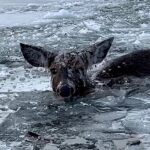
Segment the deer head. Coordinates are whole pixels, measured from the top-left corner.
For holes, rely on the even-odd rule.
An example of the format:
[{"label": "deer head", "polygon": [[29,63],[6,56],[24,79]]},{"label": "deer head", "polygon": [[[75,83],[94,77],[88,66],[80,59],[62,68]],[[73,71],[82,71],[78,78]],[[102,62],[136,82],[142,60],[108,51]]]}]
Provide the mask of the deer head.
[{"label": "deer head", "polygon": [[36,67],[44,67],[51,71],[51,79],[53,91],[57,93],[59,96],[64,97],[71,97],[71,96],[79,94],[85,90],[89,85],[89,80],[87,74],[88,67],[94,64],[100,63],[106,56],[114,38],[112,37],[110,38],[103,41],[92,45],[80,52],[76,52],[76,51],[72,52],[56,54],[56,53],[48,51],[41,47],[33,46],[20,43],[22,53],[25,59],[32,65]]}]

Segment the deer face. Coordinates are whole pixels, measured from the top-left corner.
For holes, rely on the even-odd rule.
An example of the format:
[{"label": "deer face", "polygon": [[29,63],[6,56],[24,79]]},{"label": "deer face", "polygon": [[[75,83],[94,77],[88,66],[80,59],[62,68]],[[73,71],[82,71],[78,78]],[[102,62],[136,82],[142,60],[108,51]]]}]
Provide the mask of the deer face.
[{"label": "deer face", "polygon": [[51,76],[53,91],[57,93],[59,96],[64,97],[70,97],[74,95],[81,94],[89,85],[89,80],[87,75],[87,71],[88,67],[92,65],[100,62],[105,58],[114,38],[112,37],[102,42],[92,45],[88,48],[80,52],[73,52],[60,54],[56,54],[52,52],[47,51],[41,47],[37,47],[24,44],[20,43],[21,49],[21,50],[25,59],[32,65],[36,67],[45,67],[49,69],[51,73]]},{"label": "deer face", "polygon": [[71,52],[73,53],[69,53],[58,55],[55,58],[55,59],[51,65],[50,68],[52,83],[53,90],[58,94],[63,97],[66,97],[74,95],[80,90],[81,91],[86,88],[89,80],[88,81],[87,74],[87,67],[81,56],[77,53]]}]

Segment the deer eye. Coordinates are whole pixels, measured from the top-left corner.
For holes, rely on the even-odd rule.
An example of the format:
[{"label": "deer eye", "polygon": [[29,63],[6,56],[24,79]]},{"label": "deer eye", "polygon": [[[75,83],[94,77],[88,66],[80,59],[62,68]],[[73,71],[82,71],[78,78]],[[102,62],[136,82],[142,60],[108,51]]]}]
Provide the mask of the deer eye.
[{"label": "deer eye", "polygon": [[52,74],[56,74],[57,73],[57,69],[55,68],[51,68],[50,70]]}]

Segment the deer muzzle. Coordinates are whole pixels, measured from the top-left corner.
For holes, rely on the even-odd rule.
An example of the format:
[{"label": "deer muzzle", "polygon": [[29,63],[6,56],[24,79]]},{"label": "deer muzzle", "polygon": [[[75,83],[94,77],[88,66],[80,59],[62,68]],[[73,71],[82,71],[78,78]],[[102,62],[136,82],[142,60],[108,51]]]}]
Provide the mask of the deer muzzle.
[{"label": "deer muzzle", "polygon": [[64,83],[60,83],[58,86],[56,91],[58,95],[65,98],[65,97],[69,97],[73,96],[73,95],[75,92],[75,87],[72,83],[66,82],[62,82]]}]

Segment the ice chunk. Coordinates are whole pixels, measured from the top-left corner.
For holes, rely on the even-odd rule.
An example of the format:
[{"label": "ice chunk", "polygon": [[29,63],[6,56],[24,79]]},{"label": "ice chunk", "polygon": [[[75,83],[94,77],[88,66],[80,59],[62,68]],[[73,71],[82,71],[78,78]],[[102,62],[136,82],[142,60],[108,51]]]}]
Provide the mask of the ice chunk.
[{"label": "ice chunk", "polygon": [[85,26],[90,30],[99,31],[100,31],[100,24],[99,24],[92,20],[86,20],[88,21],[84,21]]},{"label": "ice chunk", "polygon": [[5,94],[0,94],[0,99],[3,98],[7,98],[7,95]]},{"label": "ice chunk", "polygon": [[128,113],[127,117],[124,119],[122,123],[123,123],[124,127],[134,133],[150,133],[150,109],[145,110],[147,109],[143,110],[134,110]]},{"label": "ice chunk", "polygon": [[[22,67],[15,68],[11,68],[11,69],[6,67],[4,73],[6,77],[0,83],[0,92],[10,92],[8,91],[15,92],[32,91],[40,91],[51,90],[50,81],[49,77],[43,76],[39,76],[38,73],[36,75],[35,72],[33,70],[34,69],[30,69],[31,72],[28,73],[28,70],[26,70]],[[32,74],[32,70],[34,72],[34,74]]]},{"label": "ice chunk", "polygon": [[1,141],[0,142],[0,150],[11,150],[11,148],[6,146],[6,143],[5,143]]},{"label": "ice chunk", "polygon": [[138,39],[136,40],[135,40],[134,44],[137,45],[141,44],[141,43]]},{"label": "ice chunk", "polygon": [[[0,105],[0,124],[2,124],[7,116],[11,113],[14,113],[14,111],[10,109],[6,106],[4,106]],[[2,109],[2,110],[1,111],[1,109]]]},{"label": "ice chunk", "polygon": [[42,21],[44,14],[45,16],[45,12],[25,12],[23,13],[14,13],[9,14],[3,13],[5,14],[0,14],[0,27],[7,27],[26,25],[37,24],[37,21],[39,24],[39,22],[43,23],[43,19]]},{"label": "ice chunk", "polygon": [[27,4],[27,7],[39,7],[41,5],[34,3],[31,3]]},{"label": "ice chunk", "polygon": [[60,150],[57,148],[58,147],[53,144],[46,144],[46,145],[43,150]]},{"label": "ice chunk", "polygon": [[150,26],[148,24],[142,23],[141,26],[141,28],[148,28]]},{"label": "ice chunk", "polygon": [[86,140],[84,138],[80,137],[75,137],[77,138],[68,139],[63,142],[63,144],[67,144],[71,145],[78,144],[86,144]]},{"label": "ice chunk", "polygon": [[48,12],[45,16],[44,14],[44,19],[49,19],[62,18],[73,18],[78,16],[73,13],[68,11],[69,10],[62,9],[60,10],[57,12]]},{"label": "ice chunk", "polygon": [[118,111],[114,112],[110,112],[106,113],[98,114],[94,117],[94,121],[95,120],[99,122],[110,122],[114,120],[118,120],[125,117],[127,113],[126,111]]}]

